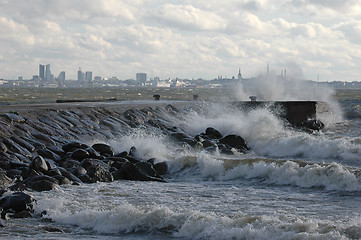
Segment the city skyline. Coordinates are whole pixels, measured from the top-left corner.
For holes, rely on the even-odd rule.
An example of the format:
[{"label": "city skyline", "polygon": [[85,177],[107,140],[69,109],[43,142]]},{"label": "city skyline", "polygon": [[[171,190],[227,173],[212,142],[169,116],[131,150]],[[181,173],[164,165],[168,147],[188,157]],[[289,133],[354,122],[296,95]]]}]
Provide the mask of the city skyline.
[{"label": "city skyline", "polygon": [[148,73],[149,78],[158,76],[163,79],[172,77],[212,79],[220,75],[230,77],[238,74],[233,71],[242,66],[244,78],[248,78],[263,73],[265,63],[270,62],[270,71],[275,75],[285,68],[289,77],[313,80],[328,81],[360,81],[361,31],[361,0],[333,1],[313,1],[283,0],[275,2],[264,0],[231,0],[224,2],[204,0],[193,2],[183,0],[176,3],[167,0],[160,1],[125,0],[121,1],[105,0],[84,1],[56,0],[50,2],[43,0],[0,1],[0,78],[11,79],[21,76],[25,79],[30,79],[39,63],[51,64],[53,73],[67,72],[67,79],[78,79],[73,66],[80,66],[84,69],[92,69],[97,76],[116,76],[122,79],[134,78],[134,74],[140,71]]}]

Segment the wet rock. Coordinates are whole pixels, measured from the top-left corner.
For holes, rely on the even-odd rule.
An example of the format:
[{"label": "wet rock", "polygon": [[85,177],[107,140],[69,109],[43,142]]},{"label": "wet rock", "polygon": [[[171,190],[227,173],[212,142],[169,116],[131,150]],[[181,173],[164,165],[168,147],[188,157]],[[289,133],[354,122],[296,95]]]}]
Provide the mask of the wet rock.
[{"label": "wet rock", "polygon": [[6,175],[12,179],[13,179],[17,176],[21,176],[22,171],[18,169],[10,169],[6,171]]},{"label": "wet rock", "polygon": [[92,145],[92,148],[102,155],[106,157],[109,157],[114,155],[114,152],[112,147],[106,144],[101,143],[97,143],[97,144]]},{"label": "wet rock", "polygon": [[4,171],[0,171],[0,188],[4,188],[8,186],[8,185],[12,183],[12,179],[8,177],[6,173]]},{"label": "wet rock", "polygon": [[206,135],[208,139],[219,139],[223,137],[223,135],[217,130],[211,127],[208,127],[205,132],[205,137]]},{"label": "wet rock", "polygon": [[128,152],[126,151],[122,151],[124,152],[121,152],[117,154],[114,155],[114,157],[119,157],[126,158],[124,157],[128,156]]},{"label": "wet rock", "polygon": [[152,177],[162,179],[158,172],[154,169],[151,163],[147,162],[140,162],[134,165],[145,175],[149,177]]},{"label": "wet rock", "polygon": [[44,149],[46,148],[45,144],[44,144],[41,142],[37,140],[32,138],[28,138],[23,136],[24,137],[20,137],[24,140],[28,142],[33,145],[36,149]]},{"label": "wet rock", "polygon": [[167,173],[168,171],[168,164],[165,162],[161,162],[154,164],[153,167],[158,173],[159,175],[163,175]]},{"label": "wet rock", "polygon": [[7,148],[5,144],[2,142],[0,142],[0,153],[4,153],[7,152]]},{"label": "wet rock", "polygon": [[22,171],[22,175],[21,176],[25,179],[35,176],[37,176],[41,175],[41,174],[33,169],[28,168]]},{"label": "wet rock", "polygon": [[9,215],[12,217],[10,218],[28,218],[32,217],[32,214],[30,212],[25,210],[25,211],[20,212]]},{"label": "wet rock", "polygon": [[16,113],[6,113],[1,115],[3,116],[3,117],[8,120],[15,123],[24,123],[25,121],[25,119]]},{"label": "wet rock", "polygon": [[319,131],[323,129],[325,125],[319,120],[318,120],[312,119],[314,120],[308,120],[304,122],[302,122],[301,127],[304,128],[311,130]]},{"label": "wet rock", "polygon": [[21,155],[30,157],[32,155],[27,149],[20,146],[12,140],[9,138],[4,138],[3,141],[3,143],[7,146],[8,150],[9,150],[13,152],[21,154]]},{"label": "wet rock", "polygon": [[228,135],[219,140],[219,143],[221,143],[229,146],[238,150],[242,152],[250,150],[250,148],[242,137],[237,135]]},{"label": "wet rock", "polygon": [[51,232],[56,232],[61,233],[64,231],[59,228],[50,226],[45,226],[42,228],[44,231]]},{"label": "wet rock", "polygon": [[46,162],[43,158],[44,157],[38,156],[36,156],[36,158],[35,156],[29,166],[29,168],[30,168],[36,171],[41,172],[45,172],[49,170],[48,166]]},{"label": "wet rock", "polygon": [[91,183],[98,182],[110,182],[114,181],[113,177],[109,170],[110,168],[108,165],[98,160],[92,159],[86,159],[82,161],[81,166],[86,169],[87,173],[87,174],[91,179]]},{"label": "wet rock", "polygon": [[80,166],[76,168],[72,168],[68,170],[73,174],[78,177],[83,175],[87,174],[87,173],[86,169]]},{"label": "wet rock", "polygon": [[101,157],[100,153],[96,151],[96,150],[91,147],[87,148],[86,150],[88,153],[90,158],[101,159]]},{"label": "wet rock", "polygon": [[59,185],[70,185],[71,183],[71,181],[67,178],[61,175],[54,175],[56,176],[53,176],[57,181],[58,179]]},{"label": "wet rock", "polygon": [[[37,139],[46,143],[50,145],[56,145],[56,144],[51,138],[46,135],[42,133],[33,133],[32,135]],[[50,135],[52,135],[51,133]]]},{"label": "wet rock", "polygon": [[41,175],[37,176],[34,176],[27,179],[25,181],[26,186],[35,191],[49,191],[55,188],[59,183],[57,179],[56,178],[45,175]]},{"label": "wet rock", "polygon": [[60,156],[53,152],[48,149],[39,149],[37,152],[39,155],[45,158],[47,158],[55,161],[59,161],[61,158]]},{"label": "wet rock", "polygon": [[22,182],[18,182],[9,187],[9,190],[14,191],[24,191],[29,190]]},{"label": "wet rock", "polygon": [[79,166],[80,166],[80,162],[76,160],[68,159],[70,160],[67,160],[63,162],[60,163],[59,166],[67,169],[71,168],[75,168]]},{"label": "wet rock", "polygon": [[71,158],[75,159],[79,161],[81,161],[89,157],[90,155],[86,150],[82,149],[79,149],[75,150],[73,153],[72,151]]},{"label": "wet rock", "polygon": [[58,168],[54,168],[50,170],[45,173],[45,174],[49,176],[53,176],[62,175],[60,170]]},{"label": "wet rock", "polygon": [[116,171],[112,173],[115,180],[133,180],[146,181],[150,179],[145,175],[133,164],[129,162],[127,162],[123,164],[121,168]]},{"label": "wet rock", "polygon": [[34,199],[29,195],[22,192],[15,192],[0,199],[0,206],[3,210],[3,212],[10,210],[14,211],[15,213],[19,213],[25,211],[30,211],[33,209],[33,205]]},{"label": "wet rock", "polygon": [[74,141],[70,142],[62,146],[62,148],[65,153],[72,152],[78,149],[85,149],[89,148],[89,146],[83,143],[77,141]]},{"label": "wet rock", "polygon": [[62,175],[63,176],[64,176],[70,180],[71,181],[75,183],[78,183],[79,184],[83,182],[76,176],[75,175],[64,168],[58,167],[58,168],[60,171]]},{"label": "wet rock", "polygon": [[35,147],[31,144],[25,141],[19,137],[15,136],[12,136],[11,139],[15,142],[21,146],[25,148],[30,152],[34,152],[35,151]]}]

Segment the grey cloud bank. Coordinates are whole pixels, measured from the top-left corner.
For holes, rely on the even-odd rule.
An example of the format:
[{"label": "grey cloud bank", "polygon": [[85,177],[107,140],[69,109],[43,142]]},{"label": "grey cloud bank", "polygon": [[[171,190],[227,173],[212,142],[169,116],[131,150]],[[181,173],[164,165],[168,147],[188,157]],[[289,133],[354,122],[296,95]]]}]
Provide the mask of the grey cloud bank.
[{"label": "grey cloud bank", "polygon": [[122,79],[132,78],[136,72],[147,72],[162,78],[170,77],[211,79],[220,75],[232,77],[240,66],[245,77],[254,76],[265,70],[267,61],[273,71],[277,72],[289,67],[288,75],[313,80],[320,74],[320,81],[359,81],[361,74],[361,0],[337,1],[289,0],[273,1],[262,0],[246,1],[218,1],[214,0],[186,1],[152,1],[78,0],[74,1],[66,0],[14,0],[10,1],[2,0],[0,6],[0,78],[11,78],[19,76],[30,78],[36,73],[39,63],[49,63],[54,67],[53,72],[67,71],[69,78],[76,79],[76,71],[80,65],[83,69],[92,69],[96,75],[107,76],[116,76]]}]

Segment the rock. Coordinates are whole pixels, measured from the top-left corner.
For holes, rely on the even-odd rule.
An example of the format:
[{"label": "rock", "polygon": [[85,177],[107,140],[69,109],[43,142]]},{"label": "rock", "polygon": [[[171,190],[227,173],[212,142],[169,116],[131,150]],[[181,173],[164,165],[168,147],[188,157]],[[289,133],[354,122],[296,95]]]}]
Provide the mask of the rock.
[{"label": "rock", "polygon": [[140,162],[134,165],[145,175],[149,177],[152,177],[162,179],[158,172],[154,169],[151,163],[147,162]]},{"label": "rock", "polygon": [[78,177],[83,175],[87,174],[87,173],[86,169],[80,166],[76,168],[72,168],[68,170],[73,174]]},{"label": "rock", "polygon": [[26,211],[24,211],[17,213],[11,214],[11,218],[28,218],[32,217],[32,214],[28,211],[24,210]]},{"label": "rock", "polygon": [[56,144],[51,138],[46,135],[42,133],[32,133],[33,136],[37,139],[46,143],[47,144],[52,145],[56,145]]},{"label": "rock", "polygon": [[46,175],[41,175],[37,176],[34,176],[27,179],[25,181],[26,186],[30,188],[35,191],[49,191],[55,188],[59,183],[57,179]]},{"label": "rock", "polygon": [[3,219],[0,219],[0,227],[6,227],[6,224]]},{"label": "rock", "polygon": [[125,158],[127,155],[128,157],[128,152],[126,151],[124,151],[119,153],[115,155],[114,156],[114,157],[118,157]]},{"label": "rock", "polygon": [[25,119],[17,114],[18,113],[6,113],[2,115],[4,117],[12,122],[20,123],[24,123],[25,121]]},{"label": "rock", "polygon": [[89,146],[83,143],[77,141],[73,141],[71,142],[70,142],[62,146],[63,151],[67,153],[70,152],[72,152],[78,149],[85,149],[89,148]]},{"label": "rock", "polygon": [[59,165],[59,166],[67,169],[71,168],[75,168],[79,166],[80,166],[80,162],[76,160],[69,159],[69,160],[64,161],[66,162],[61,162]]},{"label": "rock", "polygon": [[6,171],[6,175],[10,177],[11,178],[15,178],[17,176],[21,176],[22,171],[17,169],[10,169]]},{"label": "rock", "polygon": [[16,153],[18,153],[24,156],[30,157],[32,155],[27,149],[22,147],[9,138],[5,138],[4,137],[3,142],[7,147],[7,149],[12,151]]},{"label": "rock", "polygon": [[78,184],[82,183],[82,181],[76,176],[72,173],[65,169],[60,167],[57,168],[60,170],[60,171],[62,175],[63,176],[64,176],[70,180],[71,181]]},{"label": "rock", "polygon": [[34,169],[36,171],[41,172],[45,172],[49,170],[48,166],[46,162],[43,158],[44,157],[39,156],[35,156],[37,157],[34,157],[31,163],[30,162],[29,168]]},{"label": "rock", "polygon": [[168,171],[168,164],[165,162],[161,162],[154,164],[153,167],[158,173],[159,175],[163,175],[167,173]]},{"label": "rock", "polygon": [[92,145],[92,148],[96,150],[97,152],[106,157],[109,157],[114,155],[114,152],[112,147],[106,144],[101,143],[97,143],[97,144]]},{"label": "rock", "polygon": [[21,138],[16,136],[12,136],[11,139],[15,142],[21,146],[25,148],[30,152],[34,152],[35,151],[35,147],[31,144]]},{"label": "rock", "polygon": [[7,148],[5,144],[2,142],[0,142],[0,153],[6,153],[7,152]]},{"label": "rock", "polygon": [[219,139],[223,137],[223,135],[217,130],[211,127],[208,127],[205,132],[205,134],[208,138],[209,139]]},{"label": "rock", "polygon": [[86,150],[82,149],[79,149],[75,150],[73,153],[72,151],[71,158],[78,160],[79,161],[85,160],[84,159],[89,157],[90,155]]},{"label": "rock", "polygon": [[18,182],[8,188],[11,190],[12,191],[24,191],[29,190],[22,182]]},{"label": "rock", "polygon": [[129,180],[148,181],[156,181],[163,182],[165,181],[161,178],[150,177],[141,172],[140,169],[133,164],[129,162],[127,162],[122,165],[122,168],[112,173],[114,177],[115,180]]},{"label": "rock", "polygon": [[58,161],[62,158],[57,154],[48,149],[40,149],[36,151],[38,152],[37,153],[41,156],[45,158],[46,158],[56,161]]},{"label": "rock", "polygon": [[90,158],[101,159],[102,156],[101,156],[99,152],[98,152],[94,149],[92,147],[88,147],[90,148],[85,149],[88,153]]},{"label": "rock", "polygon": [[45,231],[50,232],[54,232],[63,233],[63,229],[62,231],[60,228],[49,226],[44,226],[42,229]]},{"label": "rock", "polygon": [[29,211],[33,209],[33,198],[29,195],[22,192],[16,192],[1,198],[0,201],[0,206],[3,210],[3,212],[10,210],[12,210],[16,213],[22,212],[25,211]]},{"label": "rock", "polygon": [[238,150],[242,152],[250,150],[250,148],[247,144],[243,138],[237,135],[228,135],[219,140],[219,143],[221,143],[229,146]]},{"label": "rock", "polygon": [[110,168],[108,165],[98,160],[92,159],[86,159],[82,161],[81,166],[85,168],[87,172],[87,174],[91,179],[91,183],[98,182],[111,182],[115,180],[109,170]]},{"label": "rock", "polygon": [[56,176],[53,176],[57,181],[58,179],[59,185],[70,185],[71,183],[71,181],[67,178],[61,175],[54,175]]},{"label": "rock", "polygon": [[312,130],[319,131],[323,129],[324,128],[324,124],[319,120],[315,120],[315,119],[313,120],[308,120],[304,122],[302,122],[301,126],[304,128]]},{"label": "rock", "polygon": [[12,183],[12,179],[8,177],[6,173],[2,171],[0,171],[0,188],[4,188],[8,186],[8,185]]},{"label": "rock", "polygon": [[50,170],[45,173],[45,174],[49,176],[53,176],[62,175],[60,170],[58,168],[54,168]]}]

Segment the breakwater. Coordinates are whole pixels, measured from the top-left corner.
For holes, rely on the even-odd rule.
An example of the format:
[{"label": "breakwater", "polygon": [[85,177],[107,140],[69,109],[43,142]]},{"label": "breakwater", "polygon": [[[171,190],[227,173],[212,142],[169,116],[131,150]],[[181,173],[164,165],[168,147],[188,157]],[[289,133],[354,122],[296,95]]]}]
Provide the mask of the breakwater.
[{"label": "breakwater", "polygon": [[237,134],[222,135],[219,131],[211,126],[204,126],[205,131],[192,135],[182,129],[182,126],[174,126],[175,119],[181,119],[190,111],[201,112],[202,102],[179,101],[165,102],[154,101],[144,102],[91,102],[6,106],[1,109],[0,116],[0,184],[4,197],[0,199],[1,215],[4,220],[10,217],[31,217],[32,197],[21,192],[25,190],[34,191],[49,191],[62,185],[104,182],[110,182],[118,180],[132,180],[166,182],[163,177],[167,172],[168,166],[166,162],[158,161],[157,156],[147,159],[140,159],[136,147],[132,147],[126,151],[115,149],[107,143],[111,140],[126,134],[132,129],[139,128],[147,128],[166,136],[181,148],[195,149],[229,155],[238,152],[248,152],[250,148],[245,140]]}]

